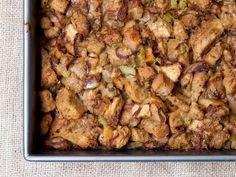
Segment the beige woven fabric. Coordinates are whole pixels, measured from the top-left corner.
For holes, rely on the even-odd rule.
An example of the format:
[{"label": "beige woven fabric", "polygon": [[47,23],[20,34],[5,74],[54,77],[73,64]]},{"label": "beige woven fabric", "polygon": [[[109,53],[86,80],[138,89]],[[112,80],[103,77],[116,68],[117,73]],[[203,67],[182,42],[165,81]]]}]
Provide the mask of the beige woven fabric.
[{"label": "beige woven fabric", "polygon": [[236,163],[232,162],[219,162],[201,163],[197,162],[193,163],[178,163],[174,162],[162,163],[83,163],[39,163],[27,162],[23,159],[22,152],[22,135],[23,129],[22,125],[23,121],[23,42],[22,27],[23,4],[22,0],[0,0],[0,177],[22,177],[26,176],[33,177],[68,177],[83,176],[95,177],[99,176],[108,177],[124,177],[133,176],[137,177],[166,176],[195,176],[206,177],[210,176],[215,177],[232,176],[236,176]]}]

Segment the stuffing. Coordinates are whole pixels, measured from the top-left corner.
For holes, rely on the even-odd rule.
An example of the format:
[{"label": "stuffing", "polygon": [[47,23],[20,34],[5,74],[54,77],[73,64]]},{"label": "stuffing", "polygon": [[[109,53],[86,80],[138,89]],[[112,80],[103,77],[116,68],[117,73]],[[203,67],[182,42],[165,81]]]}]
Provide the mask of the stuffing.
[{"label": "stuffing", "polygon": [[38,131],[40,140],[45,148],[63,150],[93,150],[97,149],[115,151],[122,149],[165,150],[193,151],[210,150],[236,149],[236,34],[236,3],[231,0],[224,1],[210,0],[128,0],[41,0],[40,18],[39,25],[41,29],[40,38],[40,80],[37,96],[40,106]]}]

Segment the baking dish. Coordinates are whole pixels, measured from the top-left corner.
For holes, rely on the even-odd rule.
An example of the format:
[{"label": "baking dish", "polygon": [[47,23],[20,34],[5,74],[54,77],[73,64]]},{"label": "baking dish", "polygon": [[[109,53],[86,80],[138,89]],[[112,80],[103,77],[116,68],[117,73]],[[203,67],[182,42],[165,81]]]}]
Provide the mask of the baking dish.
[{"label": "baking dish", "polygon": [[197,152],[161,151],[144,151],[140,150],[112,151],[104,151],[100,150],[92,151],[88,151],[83,150],[79,151],[59,151],[55,150],[51,151],[41,149],[38,141],[37,132],[37,118],[39,114],[37,107],[37,97],[36,97],[38,81],[38,67],[40,63],[39,55],[38,40],[38,31],[37,22],[39,21],[36,8],[40,6],[40,2],[37,0],[28,1],[30,0],[25,0],[24,3],[24,156],[26,160],[33,161],[195,161],[232,160],[236,160],[236,151],[205,151]]}]

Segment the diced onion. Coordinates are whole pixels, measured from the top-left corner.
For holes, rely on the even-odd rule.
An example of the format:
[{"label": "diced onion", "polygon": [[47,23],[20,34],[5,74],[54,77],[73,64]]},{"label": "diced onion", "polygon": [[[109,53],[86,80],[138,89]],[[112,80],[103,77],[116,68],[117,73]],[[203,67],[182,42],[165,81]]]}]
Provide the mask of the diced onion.
[{"label": "diced onion", "polygon": [[137,149],[142,148],[143,144],[144,143],[138,142],[129,142],[131,143],[127,144],[126,148],[129,149]]},{"label": "diced onion", "polygon": [[126,55],[121,53],[120,49],[122,48],[118,47],[116,49],[116,56],[121,59],[125,60],[130,59],[128,58],[134,54],[135,53],[126,54]]},{"label": "diced onion", "polygon": [[85,89],[93,89],[97,87],[98,87],[99,83],[95,81],[91,82],[90,82],[86,84]]},{"label": "diced onion", "polygon": [[99,85],[100,78],[96,76],[92,76],[94,77],[90,77],[86,79],[85,84],[85,89],[93,89],[98,87]]}]

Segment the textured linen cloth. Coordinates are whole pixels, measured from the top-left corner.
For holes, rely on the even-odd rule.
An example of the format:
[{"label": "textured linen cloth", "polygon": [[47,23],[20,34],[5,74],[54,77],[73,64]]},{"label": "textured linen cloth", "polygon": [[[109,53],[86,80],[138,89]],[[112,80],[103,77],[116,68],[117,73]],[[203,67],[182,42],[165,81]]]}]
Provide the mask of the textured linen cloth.
[{"label": "textured linen cloth", "polygon": [[211,176],[213,177],[236,176],[236,163],[232,162],[176,162],[148,162],[132,163],[128,162],[122,163],[113,162],[107,163],[103,162],[95,163],[54,163],[56,162],[47,163],[37,162],[39,163],[25,161],[22,154],[23,148],[22,144],[23,130],[23,0],[0,0],[0,177],[72,177],[79,176],[83,177],[87,176],[92,177],[96,177],[100,176],[107,177],[129,177],[127,176],[144,177],[159,176],[163,177],[168,176],[175,177],[186,176],[207,177]]}]

